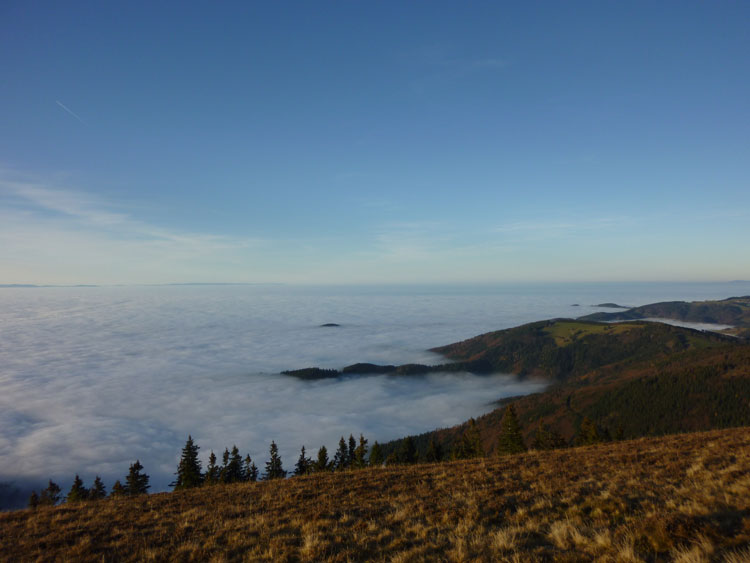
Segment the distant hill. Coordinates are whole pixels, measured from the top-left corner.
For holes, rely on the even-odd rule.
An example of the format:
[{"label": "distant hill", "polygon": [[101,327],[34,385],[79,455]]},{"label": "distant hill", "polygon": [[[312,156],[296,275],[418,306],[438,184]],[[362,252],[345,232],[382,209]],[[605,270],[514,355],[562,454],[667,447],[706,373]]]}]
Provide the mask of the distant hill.
[{"label": "distant hill", "polygon": [[[531,443],[542,425],[557,432],[567,444],[575,443],[584,419],[592,419],[604,439],[623,437],[627,438],[746,425],[750,425],[750,344],[732,337],[658,323],[636,322],[605,324],[562,319],[540,322],[482,335],[433,350],[459,361],[487,361],[498,370],[553,379],[554,383],[544,392],[503,400],[496,410],[475,419],[485,451],[495,451],[505,405],[512,402],[518,415],[527,444]],[[448,453],[467,428],[465,423],[455,427],[428,432],[414,437],[418,451],[424,455],[432,438]],[[384,444],[386,454],[396,450],[399,441]]]},{"label": "distant hill", "polygon": [[686,302],[682,301],[662,302],[632,308],[625,311],[609,313],[596,313],[580,317],[579,320],[602,321],[612,321],[635,320],[649,318],[660,318],[699,323],[709,323],[731,325],[735,327],[750,328],[750,296],[744,296],[715,301],[708,301]]},{"label": "distant hill", "polygon": [[641,322],[610,324],[569,319],[555,319],[532,323],[509,329],[487,333],[464,341],[431,349],[431,351],[447,357],[452,362],[435,365],[405,364],[400,366],[357,363],[338,370],[313,367],[282,371],[283,374],[305,379],[318,379],[360,374],[418,375],[437,372],[468,372],[478,374],[504,372],[522,376],[539,376],[559,380],[617,361],[655,358],[693,347],[703,347],[735,341],[731,338],[723,335],[655,323]]},{"label": "distant hill", "polygon": [[509,329],[486,333],[461,342],[435,348],[431,350],[457,362],[483,362],[492,366],[493,370],[525,376],[541,376],[560,381],[615,362],[636,362],[640,360],[654,360],[674,353],[692,348],[703,348],[731,342],[731,338],[721,335],[656,323],[638,322],[611,324],[569,319],[556,319],[532,323]]},{"label": "distant hill", "polygon": [[0,559],[7,561],[408,561],[709,561],[747,561],[750,538],[750,432],[747,428],[613,443],[597,446],[455,462],[320,473],[285,480],[204,487],[183,491],[40,508],[0,514]]}]

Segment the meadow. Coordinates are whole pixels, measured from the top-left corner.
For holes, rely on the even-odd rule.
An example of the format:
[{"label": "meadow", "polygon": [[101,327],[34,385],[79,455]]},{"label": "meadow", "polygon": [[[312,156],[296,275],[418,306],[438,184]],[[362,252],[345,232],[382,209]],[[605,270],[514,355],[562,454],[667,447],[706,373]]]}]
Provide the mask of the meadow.
[{"label": "meadow", "polygon": [[81,561],[533,561],[748,561],[750,557],[750,431],[744,427],[502,457],[407,466],[392,466],[318,474],[250,484],[222,485],[183,491],[23,510],[0,515],[0,559],[18,561],[76,560]]}]

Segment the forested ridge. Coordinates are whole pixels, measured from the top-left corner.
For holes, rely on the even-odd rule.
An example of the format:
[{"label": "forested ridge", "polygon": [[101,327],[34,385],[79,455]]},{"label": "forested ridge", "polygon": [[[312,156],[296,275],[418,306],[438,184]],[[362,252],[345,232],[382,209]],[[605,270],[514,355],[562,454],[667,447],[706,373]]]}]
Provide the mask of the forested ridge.
[{"label": "forested ridge", "polygon": [[[558,448],[581,443],[586,425],[592,424],[600,441],[750,425],[750,344],[741,339],[657,323],[633,322],[606,325],[565,320],[553,320],[486,334],[452,345],[435,349],[457,359],[489,359],[499,365],[513,366],[520,373],[553,378],[554,383],[543,392],[502,400],[498,408],[472,422],[411,437],[418,452],[425,456],[431,441],[450,451],[473,423],[478,428],[484,448],[489,452],[495,452],[501,420],[508,404],[513,404],[527,444],[533,442],[539,434],[554,432],[560,439]],[[398,450],[400,441],[383,444],[386,454]],[[557,365],[550,358],[564,359]]]}]

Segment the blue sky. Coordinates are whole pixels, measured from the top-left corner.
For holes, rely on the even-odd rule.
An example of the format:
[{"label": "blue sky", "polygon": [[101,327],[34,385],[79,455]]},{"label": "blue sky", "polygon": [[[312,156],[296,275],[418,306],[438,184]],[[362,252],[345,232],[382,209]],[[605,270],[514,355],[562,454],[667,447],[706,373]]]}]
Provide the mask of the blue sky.
[{"label": "blue sky", "polygon": [[10,2],[0,3],[0,283],[144,283],[201,282],[385,283],[617,280],[726,280],[750,278],[747,242],[750,238],[750,4],[743,2],[458,2],[72,3]]}]

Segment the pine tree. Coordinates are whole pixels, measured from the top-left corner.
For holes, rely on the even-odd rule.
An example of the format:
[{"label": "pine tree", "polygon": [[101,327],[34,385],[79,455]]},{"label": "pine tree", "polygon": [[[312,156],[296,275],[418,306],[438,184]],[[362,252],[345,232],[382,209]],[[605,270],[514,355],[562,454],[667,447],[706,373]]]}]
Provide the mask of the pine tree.
[{"label": "pine tree", "polygon": [[32,509],[35,509],[39,506],[40,502],[39,496],[37,495],[36,491],[32,491],[28,503],[28,507]]},{"label": "pine tree", "polygon": [[369,465],[372,467],[377,467],[382,466],[385,460],[383,454],[382,449],[379,443],[375,441],[370,451],[369,460]]},{"label": "pine tree", "polygon": [[116,480],[111,491],[110,496],[111,498],[115,498],[124,496],[128,493],[125,488],[121,483],[120,480]]},{"label": "pine tree", "polygon": [[226,448],[222,456],[222,465],[220,471],[220,475],[219,480],[223,483],[227,483],[228,475],[229,475],[227,470],[229,462],[229,456],[230,456],[228,448]]},{"label": "pine tree", "polygon": [[81,479],[78,474],[76,474],[73,483],[69,492],[66,497],[66,503],[75,503],[84,501],[89,498],[88,491],[85,487]]},{"label": "pine tree", "polygon": [[580,427],[579,432],[576,438],[576,443],[579,445],[591,445],[599,443],[603,441],[602,437],[599,432],[595,423],[588,417],[584,417]]},{"label": "pine tree", "polygon": [[353,467],[360,469],[367,466],[368,440],[364,438],[362,434],[360,434],[359,443],[357,447],[355,448],[353,461],[352,463]]},{"label": "pine tree", "polygon": [[102,499],[106,497],[106,490],[101,478],[97,475],[95,479],[91,488],[88,492],[88,498],[91,500],[98,500]]},{"label": "pine tree", "polygon": [[236,445],[233,445],[231,452],[225,451],[224,458],[226,460],[222,469],[221,480],[224,483],[233,483],[242,481],[243,479],[242,458]]},{"label": "pine tree", "polygon": [[150,487],[149,482],[149,475],[140,472],[143,468],[138,459],[136,462],[130,465],[129,472],[126,478],[124,489],[127,495],[134,496],[147,493],[147,491]]},{"label": "pine tree", "polygon": [[299,476],[304,475],[310,472],[311,468],[312,462],[310,458],[306,456],[305,446],[303,445],[301,448],[301,452],[294,469],[294,475]]},{"label": "pine tree", "polygon": [[429,441],[427,450],[426,455],[426,461],[434,463],[442,461],[443,457],[443,452],[440,443],[435,441],[432,436]]},{"label": "pine tree", "polygon": [[204,483],[208,485],[213,485],[218,483],[220,479],[220,474],[221,468],[217,464],[217,459],[215,453],[211,451],[204,479]]},{"label": "pine tree", "polygon": [[53,506],[57,504],[61,499],[61,490],[59,486],[55,483],[49,479],[47,488],[41,491],[41,494],[39,498],[39,505],[48,506]]},{"label": "pine tree", "polygon": [[251,482],[256,482],[258,479],[258,468],[252,460],[248,454],[244,461],[245,468],[244,470],[245,476],[245,480]]},{"label": "pine tree", "polygon": [[198,457],[199,446],[194,443],[190,434],[182,451],[181,457],[176,474],[177,478],[172,485],[176,491],[177,490],[198,487],[203,483],[203,476],[201,470],[201,463]]},{"label": "pine tree", "polygon": [[338,449],[334,455],[333,466],[334,470],[339,471],[346,469],[348,465],[348,449],[347,444],[343,436],[340,439]]},{"label": "pine tree", "polygon": [[515,411],[514,406],[511,404],[506,407],[501,423],[500,434],[498,439],[497,450],[498,455],[516,454],[526,451],[526,447],[522,435],[520,426]]},{"label": "pine tree", "polygon": [[466,434],[467,439],[467,443],[472,458],[484,457],[484,449],[482,445],[480,432],[475,420],[471,418]]},{"label": "pine tree", "polygon": [[475,419],[471,418],[468,426],[461,437],[454,446],[451,453],[452,459],[471,459],[484,457],[484,450],[481,441],[481,436],[477,425]]},{"label": "pine tree", "polygon": [[536,433],[532,444],[532,448],[538,450],[547,450],[563,448],[566,446],[564,438],[555,430],[551,429],[545,424],[541,424]]},{"label": "pine tree", "polygon": [[355,453],[357,444],[352,434],[350,434],[348,441],[347,467],[353,466],[355,457]]},{"label": "pine tree", "polygon": [[398,463],[407,464],[412,464],[417,462],[417,454],[416,445],[412,436],[408,436],[403,439],[402,438],[396,458]]},{"label": "pine tree", "polygon": [[282,466],[282,461],[279,455],[277,446],[273,440],[269,448],[270,458],[266,465],[266,469],[264,475],[264,480],[269,480],[286,477],[286,472]]},{"label": "pine tree", "polygon": [[314,464],[314,470],[318,472],[325,471],[330,468],[330,463],[327,452],[327,448],[325,446],[321,446],[318,452],[317,459]]}]

